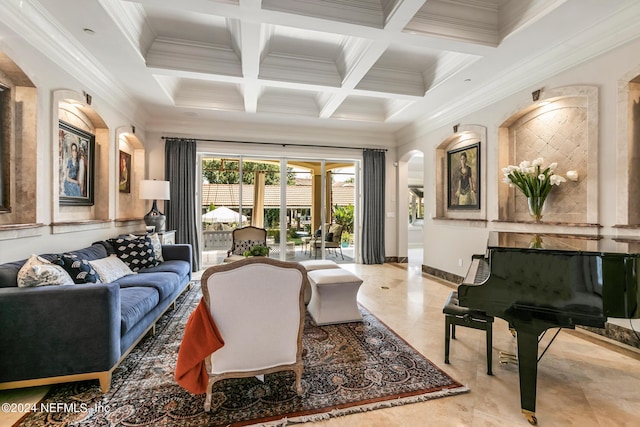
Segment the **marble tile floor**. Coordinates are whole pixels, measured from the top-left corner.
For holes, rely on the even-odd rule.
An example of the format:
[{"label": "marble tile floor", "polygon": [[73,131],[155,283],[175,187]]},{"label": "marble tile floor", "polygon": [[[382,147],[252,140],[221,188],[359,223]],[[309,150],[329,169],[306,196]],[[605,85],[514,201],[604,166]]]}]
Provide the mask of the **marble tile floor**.
[{"label": "marble tile floor", "polygon": [[[520,409],[517,366],[498,364],[498,351],[516,353],[515,342],[503,320],[497,318],[494,327],[493,356],[493,376],[487,376],[483,331],[458,327],[456,340],[452,342],[449,366],[443,363],[444,339],[444,319],[441,307],[455,285],[422,275],[419,264],[404,264],[364,265],[343,263],[343,267],[361,276],[365,280],[358,295],[359,302],[434,363],[460,382],[469,387],[470,392],[465,394],[341,417],[303,425],[317,427],[473,426],[529,426]],[[631,348],[615,345],[589,333],[563,330],[540,362],[538,375],[537,416],[539,425],[544,427],[561,426],[640,426],[640,353]],[[10,399],[38,399],[45,389],[0,392],[0,401],[4,402]],[[13,421],[0,411],[0,426],[10,426]],[[550,333],[543,340],[543,346],[550,338]]]}]

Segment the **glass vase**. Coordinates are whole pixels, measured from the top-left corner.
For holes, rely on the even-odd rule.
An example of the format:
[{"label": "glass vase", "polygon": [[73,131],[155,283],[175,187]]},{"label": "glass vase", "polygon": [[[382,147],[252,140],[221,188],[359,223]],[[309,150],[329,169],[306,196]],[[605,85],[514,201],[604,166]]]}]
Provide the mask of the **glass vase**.
[{"label": "glass vase", "polygon": [[545,199],[537,197],[527,197],[529,212],[535,223],[540,223],[544,214],[545,210]]}]

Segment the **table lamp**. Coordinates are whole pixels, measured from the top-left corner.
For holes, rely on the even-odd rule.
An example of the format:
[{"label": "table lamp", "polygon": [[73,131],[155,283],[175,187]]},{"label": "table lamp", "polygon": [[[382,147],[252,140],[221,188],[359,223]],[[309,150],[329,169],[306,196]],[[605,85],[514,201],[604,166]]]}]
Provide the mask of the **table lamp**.
[{"label": "table lamp", "polygon": [[166,218],[164,214],[160,212],[157,206],[157,200],[170,200],[170,190],[169,181],[149,180],[142,180],[140,183],[140,199],[153,200],[153,204],[151,209],[144,217],[145,224],[148,226],[154,226],[156,232],[161,231],[165,231],[165,226]]}]

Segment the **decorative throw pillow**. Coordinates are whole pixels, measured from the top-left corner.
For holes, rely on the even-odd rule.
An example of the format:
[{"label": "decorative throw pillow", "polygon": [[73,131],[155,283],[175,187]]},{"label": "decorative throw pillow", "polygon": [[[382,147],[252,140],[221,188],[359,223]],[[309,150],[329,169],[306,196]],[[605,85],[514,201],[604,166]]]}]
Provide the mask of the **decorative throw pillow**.
[{"label": "decorative throw pillow", "polygon": [[89,262],[97,273],[103,283],[110,283],[122,277],[136,273],[132,271],[128,265],[115,255],[110,255],[112,256],[91,261]]},{"label": "decorative throw pillow", "polygon": [[59,266],[55,265],[36,255],[32,255],[25,263],[18,273],[17,278],[17,283],[19,287],[31,287],[53,285],[73,285],[74,282],[64,269]]},{"label": "decorative throw pillow", "polygon": [[94,269],[90,265],[88,260],[80,258],[74,254],[66,253],[58,255],[56,259],[53,260],[53,263],[59,265],[66,271],[76,284],[91,283],[99,283],[100,280]]},{"label": "decorative throw pillow", "polygon": [[149,236],[154,250],[155,257],[158,262],[163,262],[164,260],[162,254],[162,245],[158,234],[157,233],[153,233]]},{"label": "decorative throw pillow", "polygon": [[330,232],[328,232],[325,236],[325,241],[328,242],[332,242],[333,240],[334,234]]},{"label": "decorative throw pillow", "polygon": [[250,250],[253,246],[258,245],[263,245],[264,247],[265,242],[258,240],[240,240],[235,242],[235,246],[234,249],[233,254],[238,255],[243,255],[244,252]]},{"label": "decorative throw pillow", "polygon": [[117,256],[129,266],[131,270],[135,272],[141,269],[155,266],[159,263],[156,258],[152,243],[148,236],[123,236],[109,240],[113,246]]}]

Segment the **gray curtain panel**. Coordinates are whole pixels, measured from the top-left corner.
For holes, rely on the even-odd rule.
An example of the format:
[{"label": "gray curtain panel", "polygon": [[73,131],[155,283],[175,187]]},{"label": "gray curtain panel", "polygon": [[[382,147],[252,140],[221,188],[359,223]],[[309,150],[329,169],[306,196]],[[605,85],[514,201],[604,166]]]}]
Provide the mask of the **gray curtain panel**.
[{"label": "gray curtain panel", "polygon": [[196,191],[196,183],[197,145],[194,139],[181,139],[167,138],[165,145],[165,177],[170,183],[170,200],[165,202],[165,214],[167,218],[167,229],[176,229],[176,243],[186,243],[191,244],[193,257],[193,271],[199,271],[199,261],[200,245],[197,223],[201,209],[197,204]]},{"label": "gray curtain panel", "polygon": [[380,264],[384,263],[385,257],[385,248],[384,244],[385,224],[384,206],[385,194],[385,152],[382,150],[377,150],[363,149],[363,181],[362,185],[363,193],[363,218],[361,242],[362,242],[362,255],[364,264]]}]

